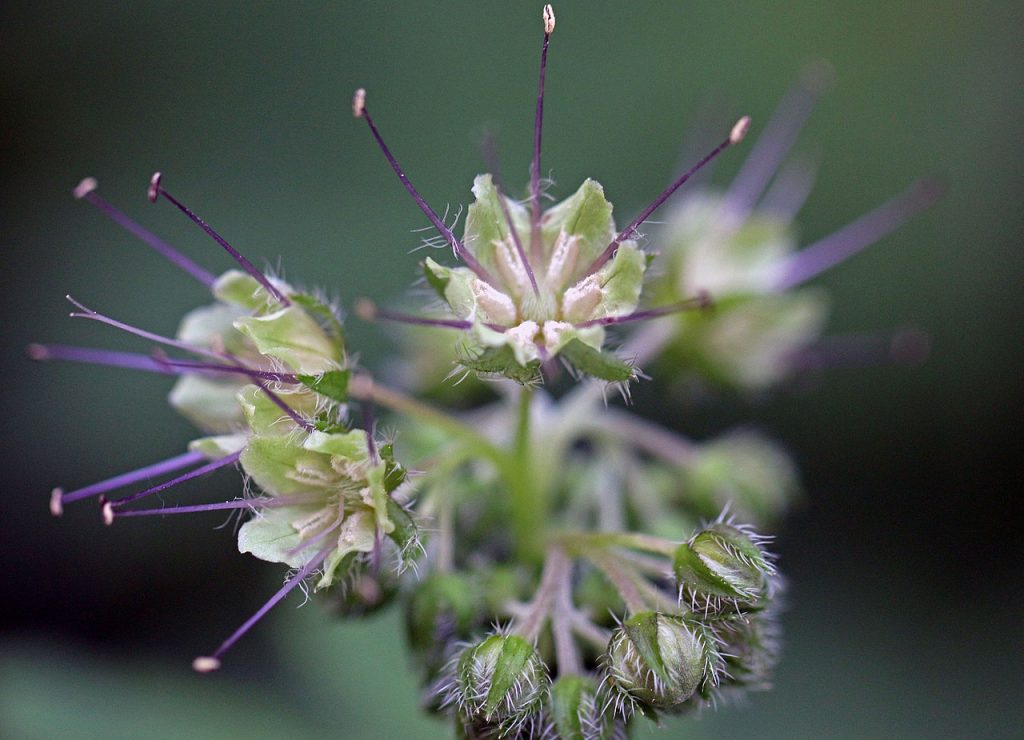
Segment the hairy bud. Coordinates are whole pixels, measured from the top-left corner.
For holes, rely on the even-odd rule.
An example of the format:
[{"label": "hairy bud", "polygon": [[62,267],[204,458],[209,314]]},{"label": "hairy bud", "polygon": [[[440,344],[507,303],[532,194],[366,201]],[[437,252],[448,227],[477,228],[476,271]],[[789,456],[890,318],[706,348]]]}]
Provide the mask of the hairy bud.
[{"label": "hairy bud", "polygon": [[567,675],[559,677],[552,685],[549,708],[550,715],[559,740],[606,740],[620,736],[624,728],[624,723],[605,710],[608,703],[607,695],[603,695],[595,681],[588,677],[577,675]]},{"label": "hairy bud", "polygon": [[698,532],[686,543],[678,547],[675,553],[673,567],[679,586],[680,601],[688,602],[693,610],[706,615],[734,611],[764,608],[773,593],[776,570],[770,561],[770,556],[762,547],[765,538],[754,533],[749,527],[719,520]]},{"label": "hairy bud", "polygon": [[687,618],[653,612],[639,612],[628,619],[615,631],[608,646],[607,663],[609,683],[618,693],[623,714],[635,703],[655,709],[671,709],[685,702],[699,690],[717,683],[720,658],[713,640],[702,625]]},{"label": "hairy bud", "polygon": [[454,679],[448,699],[448,704],[454,704],[462,716],[471,721],[481,721],[499,726],[503,734],[512,734],[526,722],[539,713],[547,694],[549,681],[546,667],[534,647],[520,636],[495,634],[464,650],[457,660]]}]

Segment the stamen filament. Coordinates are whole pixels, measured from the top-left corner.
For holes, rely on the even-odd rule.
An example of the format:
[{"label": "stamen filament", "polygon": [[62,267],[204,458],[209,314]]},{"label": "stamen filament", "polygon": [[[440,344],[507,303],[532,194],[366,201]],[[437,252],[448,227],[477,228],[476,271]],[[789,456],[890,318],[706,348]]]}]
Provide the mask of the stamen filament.
[{"label": "stamen filament", "polygon": [[164,363],[150,356],[139,354],[58,344],[41,344],[35,343],[28,346],[26,351],[30,358],[37,361],[46,361],[57,360],[124,368],[163,374],[173,374],[173,371],[167,368]]},{"label": "stamen filament", "polygon": [[60,488],[54,489],[55,493],[59,491],[57,502],[60,506],[54,515],[59,515],[62,511],[62,505],[74,502],[88,497],[124,487],[142,480],[160,476],[192,465],[200,462],[206,458],[200,452],[188,452],[181,455],[164,460],[69,492],[65,493]]},{"label": "stamen filament", "polygon": [[152,203],[161,195],[176,207],[205,232],[231,256],[246,272],[259,282],[276,301],[286,307],[291,305],[291,301],[272,284],[269,279],[246,258],[232,246],[201,218],[169,193],[160,185],[161,173],[157,172],[152,176],[149,189],[149,198]]},{"label": "stamen filament", "polygon": [[941,187],[934,180],[924,179],[916,182],[901,194],[825,238],[791,256],[779,265],[775,286],[777,290],[785,291],[803,283],[851,257],[893,231],[918,213],[931,206],[941,196]]},{"label": "stamen filament", "polygon": [[129,510],[124,511],[110,509],[114,518],[149,516],[175,515],[249,508],[260,509],[300,505],[319,502],[323,497],[319,494],[300,494],[291,496],[260,497],[205,504]]},{"label": "stamen filament", "polygon": [[742,166],[725,197],[724,204],[727,216],[738,221],[751,211],[764,192],[770,180],[792,147],[821,94],[829,87],[834,74],[826,62],[820,61],[808,65],[801,73],[799,81],[789,90],[772,115]]},{"label": "stamen filament", "polygon": [[555,26],[555,18],[552,6],[548,4],[543,7],[542,16],[544,24],[544,33],[539,72],[538,90],[534,126],[534,148],[531,169],[530,199],[531,205],[531,252],[535,259],[541,260],[540,223],[541,219],[540,196],[540,177],[544,92],[548,49],[551,34]]},{"label": "stamen filament", "polygon": [[181,360],[163,357],[153,360],[161,365],[183,371],[205,372],[205,371],[244,375],[251,378],[267,380],[280,383],[295,384],[300,382],[295,374],[290,374],[256,370],[240,365],[221,365],[213,363],[206,363]]},{"label": "stamen filament", "polygon": [[457,257],[463,260],[467,266],[483,280],[495,286],[495,280],[484,268],[437,215],[412,184],[385,143],[374,122],[365,103],[365,90],[360,89],[355,92],[353,103],[353,112],[356,118],[365,119],[371,133],[388,162],[406,190],[420,209],[442,236],[451,246]]},{"label": "stamen filament", "polygon": [[143,227],[107,201],[96,192],[97,181],[90,177],[82,180],[73,192],[76,199],[85,200],[95,207],[124,229],[153,249],[174,265],[189,274],[207,288],[211,288],[216,281],[216,277],[154,234]]},{"label": "stamen filament", "polygon": [[192,353],[211,357],[217,359],[222,359],[222,356],[210,350],[156,334],[130,325],[99,313],[76,300],[71,295],[65,295],[66,299],[78,308],[81,312],[73,312],[69,315],[74,318],[83,318],[100,322],[139,337],[161,344],[177,348]]},{"label": "stamen filament", "polygon": [[702,291],[697,297],[665,306],[639,311],[626,315],[598,318],[574,324],[576,328],[585,328],[595,326],[608,326],[645,320],[690,310],[704,310],[712,305],[710,295]]},{"label": "stamen filament", "polygon": [[334,548],[333,545],[322,550],[285,583],[256,613],[245,622],[221,644],[211,656],[200,656],[193,661],[193,667],[197,672],[205,673],[217,670],[221,664],[221,658],[238,640],[273,608],[281,600],[316,569],[320,566]]},{"label": "stamen filament", "polygon": [[449,319],[438,319],[418,316],[380,308],[371,300],[364,298],[360,298],[355,305],[356,315],[363,321],[372,322],[378,319],[400,323],[460,330],[466,330],[472,328],[472,322],[463,320]]},{"label": "stamen filament", "polygon": [[522,243],[517,229],[515,228],[509,208],[504,196],[501,191],[500,187],[495,183],[499,204],[506,222],[508,230],[511,236],[518,255],[525,269],[535,295],[540,296],[538,284],[533,270]]},{"label": "stamen filament", "polygon": [[254,379],[254,383],[270,398],[272,402],[284,411],[295,423],[306,431],[311,432],[315,430],[315,426],[301,416],[279,396],[275,393],[260,380]]},{"label": "stamen filament", "polygon": [[211,462],[173,479],[122,498],[104,502],[103,507],[104,520],[109,524],[113,520],[113,515],[117,509],[135,501],[163,491],[195,478],[201,477],[224,467],[235,464],[241,455],[241,450]]},{"label": "stamen filament", "polygon": [[742,141],[749,127],[750,117],[742,117],[733,127],[729,136],[688,170],[681,175],[672,183],[626,227],[614,238],[588,269],[587,275],[592,274],[601,268],[614,254],[621,242],[631,236],[641,224],[679,188],[701,169],[727,148]]}]

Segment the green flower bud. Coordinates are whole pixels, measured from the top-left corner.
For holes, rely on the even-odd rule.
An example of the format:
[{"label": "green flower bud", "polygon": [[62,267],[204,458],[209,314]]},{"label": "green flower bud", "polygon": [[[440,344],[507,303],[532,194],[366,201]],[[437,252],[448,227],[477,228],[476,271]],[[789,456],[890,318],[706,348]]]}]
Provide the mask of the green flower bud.
[{"label": "green flower bud", "polygon": [[717,684],[721,658],[707,629],[692,619],[653,612],[638,612],[628,619],[613,634],[609,643],[606,661],[610,687],[616,690],[620,713],[627,714],[637,702],[646,708],[669,709],[679,706],[700,690]]},{"label": "green flower bud", "polygon": [[577,675],[567,675],[559,678],[552,684],[549,706],[549,711],[559,740],[603,740],[619,736],[623,728],[620,720],[612,716],[612,712],[606,712],[607,698],[599,691],[599,687],[591,678]]},{"label": "green flower bud", "polygon": [[793,462],[783,449],[761,434],[748,430],[738,430],[700,445],[694,463],[686,469],[685,495],[702,509],[716,511],[731,503],[738,514],[759,521],[771,521],[785,509],[798,490],[797,473]]},{"label": "green flower bud", "polygon": [[749,615],[733,616],[714,622],[714,634],[725,658],[725,671],[721,686],[726,689],[734,687],[749,690],[768,690],[771,686],[771,674],[779,659],[781,627],[773,610],[768,610]]},{"label": "green flower bud", "polygon": [[454,679],[447,701],[457,707],[459,714],[471,721],[481,721],[499,726],[502,735],[512,735],[529,720],[539,714],[548,692],[549,680],[546,667],[534,647],[523,638],[515,635],[495,634],[464,650],[457,660]]},{"label": "green flower bud", "polygon": [[680,600],[688,602],[694,611],[705,614],[720,614],[724,612],[764,608],[774,591],[776,571],[762,545],[766,539],[747,527],[722,518],[698,532],[686,543],[678,547],[675,553],[673,567],[679,586]]}]

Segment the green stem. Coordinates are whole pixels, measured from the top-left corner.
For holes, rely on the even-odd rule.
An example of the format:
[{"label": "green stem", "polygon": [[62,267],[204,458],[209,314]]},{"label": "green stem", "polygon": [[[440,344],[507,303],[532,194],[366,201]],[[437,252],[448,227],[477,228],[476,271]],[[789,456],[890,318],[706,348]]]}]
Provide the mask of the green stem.
[{"label": "green stem", "polygon": [[557,540],[563,543],[572,550],[599,549],[617,546],[663,555],[671,558],[681,543],[652,535],[632,532],[564,532],[557,535]]},{"label": "green stem", "polygon": [[543,555],[545,540],[544,525],[546,518],[544,494],[535,478],[532,462],[530,433],[532,390],[524,386],[519,393],[516,430],[511,457],[504,468],[504,476],[508,484],[511,501],[513,524],[519,556],[525,560],[539,562]]}]

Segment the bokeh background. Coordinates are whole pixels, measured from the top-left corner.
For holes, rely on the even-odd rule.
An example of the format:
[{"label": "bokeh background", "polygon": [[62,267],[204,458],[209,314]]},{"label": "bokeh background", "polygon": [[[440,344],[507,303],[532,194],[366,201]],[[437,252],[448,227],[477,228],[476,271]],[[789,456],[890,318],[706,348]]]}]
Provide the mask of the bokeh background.
[{"label": "bokeh background", "polygon": [[[152,171],[251,257],[283,265],[288,276],[329,286],[349,305],[357,294],[386,300],[413,282],[421,217],[348,107],[354,87],[368,87],[377,119],[412,178],[435,205],[466,203],[483,131],[497,134],[507,179],[526,181],[541,3],[6,2],[0,9],[2,250],[3,483],[0,506],[0,735],[11,738],[444,737],[446,726],[420,716],[395,613],[357,624],[335,624],[315,602],[302,609],[291,598],[240,644],[218,676],[192,676],[190,659],[211,649],[280,584],[281,570],[240,555],[217,518],[150,519],[104,528],[93,505],[74,506],[58,521],[46,512],[50,487],[81,485],[177,452],[192,430],[165,406],[166,378],[79,366],[31,364],[22,350],[33,339],[144,350],[105,327],[68,321],[64,293],[157,332],[172,333],[181,314],[205,299],[195,284],[69,194],[81,176],[96,175],[104,195],[214,271],[230,266],[227,257],[168,205],[149,206],[143,192]],[[940,205],[820,281],[835,297],[835,331],[884,330],[909,323],[930,333],[933,353],[924,367],[878,367],[829,373],[807,388],[690,409],[673,422],[698,438],[751,418],[787,443],[801,464],[807,495],[779,533],[778,548],[793,585],[785,655],[774,691],[697,721],[670,721],[662,737],[999,736],[1019,731],[1022,714],[1021,540],[1022,296],[1022,5],[1017,2],[631,2],[561,1],[549,72],[544,161],[567,194],[586,175],[602,180],[623,221],[660,190],[677,163],[681,141],[702,106],[764,122],[804,62],[821,57],[835,65],[839,83],[816,110],[800,146],[823,157],[818,182],[800,218],[806,241],[821,237],[928,172],[943,174],[950,189]],[[390,349],[378,331],[352,321],[349,335],[371,367]],[[208,501],[235,495],[238,477],[224,472],[182,495]],[[720,182],[736,169],[742,155],[730,152],[716,174]],[[640,409],[655,405],[641,386]]]}]

